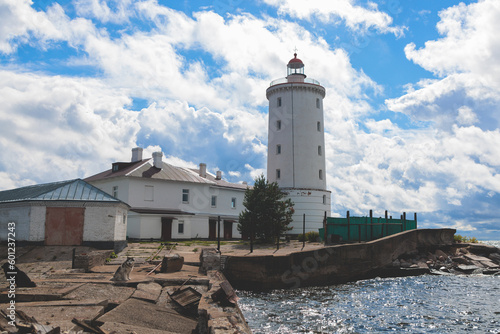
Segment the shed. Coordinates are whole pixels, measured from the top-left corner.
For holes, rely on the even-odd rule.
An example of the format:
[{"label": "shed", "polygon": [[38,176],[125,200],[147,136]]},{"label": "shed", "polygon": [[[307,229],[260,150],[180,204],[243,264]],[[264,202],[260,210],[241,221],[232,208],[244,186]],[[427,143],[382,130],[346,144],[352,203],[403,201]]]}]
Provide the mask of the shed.
[{"label": "shed", "polygon": [[126,240],[128,205],[94,186],[80,179],[71,180],[30,186],[10,190],[0,191],[0,241],[7,241],[9,232],[15,231],[15,239],[18,244],[84,246],[89,246],[101,249],[113,249],[118,252],[128,244]]}]

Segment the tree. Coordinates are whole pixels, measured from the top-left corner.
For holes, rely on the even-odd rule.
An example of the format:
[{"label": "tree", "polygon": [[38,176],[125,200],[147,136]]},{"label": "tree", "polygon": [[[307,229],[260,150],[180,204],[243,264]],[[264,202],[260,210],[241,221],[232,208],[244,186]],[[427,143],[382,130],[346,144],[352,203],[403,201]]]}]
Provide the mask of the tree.
[{"label": "tree", "polygon": [[245,197],[243,203],[245,210],[239,214],[239,219],[238,230],[243,235],[251,236],[253,231],[255,238],[268,242],[280,236],[285,232],[293,229],[288,226],[292,220],[293,208],[293,202],[289,199],[284,199],[286,193],[280,190],[276,182],[270,183],[265,179],[264,175],[256,178],[253,188],[248,188],[245,193]]}]

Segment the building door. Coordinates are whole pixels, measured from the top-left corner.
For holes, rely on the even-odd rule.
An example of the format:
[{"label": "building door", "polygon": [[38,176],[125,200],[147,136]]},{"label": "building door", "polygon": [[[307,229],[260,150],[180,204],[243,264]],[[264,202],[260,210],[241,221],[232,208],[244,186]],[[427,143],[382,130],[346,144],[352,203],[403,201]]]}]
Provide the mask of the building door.
[{"label": "building door", "polygon": [[172,239],[172,219],[170,218],[162,217],[161,220],[162,225],[161,240],[164,241],[168,241]]},{"label": "building door", "polygon": [[85,208],[46,207],[45,234],[45,245],[82,245],[83,238],[84,218],[84,214]]},{"label": "building door", "polygon": [[209,222],[209,240],[216,240],[217,238],[217,221],[212,219],[210,219]]},{"label": "building door", "polygon": [[224,220],[224,239],[232,239],[232,226],[233,222],[231,221]]}]

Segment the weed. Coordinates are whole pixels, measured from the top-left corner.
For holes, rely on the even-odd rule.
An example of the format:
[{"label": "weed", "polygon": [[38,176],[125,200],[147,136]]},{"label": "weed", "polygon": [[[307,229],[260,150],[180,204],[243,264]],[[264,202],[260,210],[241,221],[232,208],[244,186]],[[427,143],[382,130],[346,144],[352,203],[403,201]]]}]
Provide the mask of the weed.
[{"label": "weed", "polygon": [[454,236],[454,241],[458,243],[478,243],[479,241],[474,237],[460,236],[462,235],[456,234]]},{"label": "weed", "polygon": [[192,251],[196,253],[197,251],[198,253],[198,248],[194,248]]},{"label": "weed", "polygon": [[114,253],[116,252],[112,252],[110,255],[110,258],[113,259],[119,257]]}]

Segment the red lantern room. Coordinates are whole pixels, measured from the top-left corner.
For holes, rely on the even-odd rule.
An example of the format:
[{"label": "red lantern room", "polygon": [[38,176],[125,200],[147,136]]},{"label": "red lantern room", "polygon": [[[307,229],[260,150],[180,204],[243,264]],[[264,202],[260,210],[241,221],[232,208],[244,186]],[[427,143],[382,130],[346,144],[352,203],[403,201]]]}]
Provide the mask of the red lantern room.
[{"label": "red lantern room", "polygon": [[306,75],[304,73],[304,65],[302,61],[298,58],[297,57],[297,53],[294,53],[294,58],[291,59],[287,65],[287,76],[292,75],[302,75],[305,79]]}]

